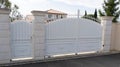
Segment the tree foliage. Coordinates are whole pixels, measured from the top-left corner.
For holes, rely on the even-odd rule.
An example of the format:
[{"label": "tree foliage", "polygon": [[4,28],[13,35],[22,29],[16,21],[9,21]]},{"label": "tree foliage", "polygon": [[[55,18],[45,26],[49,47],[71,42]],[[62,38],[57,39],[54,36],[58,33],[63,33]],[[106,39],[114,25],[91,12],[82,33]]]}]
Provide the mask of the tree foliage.
[{"label": "tree foliage", "polygon": [[117,0],[104,0],[103,9],[104,10],[103,13],[100,9],[99,12],[100,16],[114,16],[113,21],[113,22],[117,22],[117,20],[119,17],[120,12],[119,7],[116,7],[119,5],[119,1]]},{"label": "tree foliage", "polygon": [[85,15],[83,16],[87,16],[87,11],[85,9]]},{"label": "tree foliage", "polygon": [[9,8],[10,9],[12,4],[11,3],[9,0],[0,0],[0,8]]},{"label": "tree foliage", "polygon": [[11,8],[11,12],[10,15],[11,21],[18,20],[22,18],[22,16],[18,10],[20,8],[16,5],[13,5],[15,6]]},{"label": "tree foliage", "polygon": [[87,14],[87,11],[85,11],[85,14],[82,18],[88,19],[94,21],[98,22],[99,24],[100,22],[97,16],[99,16],[97,14],[97,10],[96,8],[94,14]]},{"label": "tree foliage", "polygon": [[0,0],[0,8],[7,8],[11,10],[10,16],[11,20],[12,21],[17,20],[22,18],[22,16],[18,10],[20,8],[16,5],[15,5],[12,7],[11,8],[12,4],[9,0]]}]

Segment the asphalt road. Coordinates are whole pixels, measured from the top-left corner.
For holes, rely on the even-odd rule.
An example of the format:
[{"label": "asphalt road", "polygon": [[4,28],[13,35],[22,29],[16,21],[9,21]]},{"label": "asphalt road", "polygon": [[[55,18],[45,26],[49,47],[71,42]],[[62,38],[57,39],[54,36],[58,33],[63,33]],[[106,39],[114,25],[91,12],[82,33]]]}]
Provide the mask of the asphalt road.
[{"label": "asphalt road", "polygon": [[50,62],[38,63],[30,64],[15,66],[9,66],[12,67],[120,67],[120,54],[115,54],[113,55],[102,56],[94,57],[85,58],[73,59],[69,60],[55,61]]}]

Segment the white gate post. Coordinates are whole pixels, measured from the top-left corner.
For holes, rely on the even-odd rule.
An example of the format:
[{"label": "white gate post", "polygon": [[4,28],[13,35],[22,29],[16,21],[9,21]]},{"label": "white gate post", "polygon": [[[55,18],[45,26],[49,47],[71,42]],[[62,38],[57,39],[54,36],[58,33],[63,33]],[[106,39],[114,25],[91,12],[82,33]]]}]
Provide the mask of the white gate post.
[{"label": "white gate post", "polygon": [[101,18],[101,24],[103,29],[102,32],[102,43],[103,47],[102,51],[105,52],[109,52],[110,50],[111,36],[112,22],[113,17],[109,16],[104,16],[102,17]]},{"label": "white gate post", "polygon": [[3,63],[9,63],[11,58],[11,54],[10,41],[10,20],[9,16],[10,10],[8,9],[0,8],[0,64]]},{"label": "white gate post", "polygon": [[45,45],[45,22],[46,16],[46,12],[40,11],[32,11],[33,17],[34,15],[33,29],[33,36],[32,40],[33,38],[34,52],[34,58],[35,60],[44,59],[45,53],[45,47],[44,49]]}]

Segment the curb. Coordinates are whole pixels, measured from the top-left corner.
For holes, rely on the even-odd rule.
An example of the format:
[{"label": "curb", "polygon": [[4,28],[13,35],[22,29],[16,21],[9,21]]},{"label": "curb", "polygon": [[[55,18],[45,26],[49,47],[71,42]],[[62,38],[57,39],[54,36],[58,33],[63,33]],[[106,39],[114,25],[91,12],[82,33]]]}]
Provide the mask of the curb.
[{"label": "curb", "polygon": [[8,63],[4,64],[0,64],[0,67],[14,66],[17,65],[32,64],[37,63],[49,62],[56,61],[66,60],[73,59],[82,58],[91,57],[102,56],[106,55],[119,54],[120,52],[116,51],[112,51],[114,52],[103,52],[105,53],[101,52],[94,53],[86,54],[78,54],[66,56],[58,57],[53,57],[47,58],[40,60],[36,60],[30,59],[32,60],[19,61],[15,61]]}]

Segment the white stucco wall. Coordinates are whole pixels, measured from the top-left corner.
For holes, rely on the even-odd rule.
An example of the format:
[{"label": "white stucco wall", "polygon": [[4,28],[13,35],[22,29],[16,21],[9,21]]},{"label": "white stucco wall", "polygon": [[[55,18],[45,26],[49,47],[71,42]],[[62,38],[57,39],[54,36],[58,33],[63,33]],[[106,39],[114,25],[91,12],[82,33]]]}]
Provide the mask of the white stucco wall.
[{"label": "white stucco wall", "polygon": [[10,11],[7,9],[0,9],[0,64],[3,63],[9,63],[11,58],[11,53],[10,40],[10,20],[9,15]]},{"label": "white stucco wall", "polygon": [[104,16],[102,17],[101,18],[102,31],[102,40],[103,50],[102,48],[103,52],[110,52],[111,45],[109,44],[111,44],[111,40],[112,28],[112,21],[113,17],[109,16]]}]

